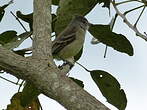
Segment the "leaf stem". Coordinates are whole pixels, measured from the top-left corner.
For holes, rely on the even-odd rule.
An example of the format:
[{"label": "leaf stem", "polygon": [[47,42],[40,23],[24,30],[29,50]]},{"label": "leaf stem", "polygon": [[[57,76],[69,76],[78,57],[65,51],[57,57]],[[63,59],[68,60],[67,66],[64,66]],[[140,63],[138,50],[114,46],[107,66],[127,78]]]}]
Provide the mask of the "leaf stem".
[{"label": "leaf stem", "polygon": [[74,63],[76,63],[83,68],[88,72],[90,72],[90,70],[89,70],[81,64],[77,62]]}]

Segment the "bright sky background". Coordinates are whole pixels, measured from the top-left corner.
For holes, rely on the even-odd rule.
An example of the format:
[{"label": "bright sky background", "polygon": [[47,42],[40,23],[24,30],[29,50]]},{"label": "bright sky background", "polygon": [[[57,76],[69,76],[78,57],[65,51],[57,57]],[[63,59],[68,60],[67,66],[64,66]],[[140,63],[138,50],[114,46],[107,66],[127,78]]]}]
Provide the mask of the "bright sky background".
[{"label": "bright sky background", "polygon": [[[94,70],[92,69],[97,69],[104,70],[112,74],[118,80],[121,85],[121,87],[125,92],[127,96],[128,102],[126,110],[146,110],[147,88],[146,89],[147,79],[147,71],[146,67],[147,63],[146,59],[147,53],[147,42],[140,38],[135,36],[135,33],[130,29],[129,29],[127,25],[123,23],[122,19],[118,18],[114,30],[115,32],[120,33],[124,35],[129,39],[132,44],[134,48],[134,56],[131,57],[125,54],[116,51],[110,47],[108,48],[107,57],[103,58],[105,46],[104,44],[92,45],[90,43],[92,37],[88,32],[86,36],[86,40],[84,48],[84,52],[79,62],[89,69]],[[19,10],[26,14],[32,12],[32,0],[14,0],[14,3],[9,6],[6,10],[6,13],[0,25],[0,33],[1,33],[7,30],[14,30],[20,33],[25,32],[20,25],[16,20],[10,13],[10,11],[15,12]],[[107,106],[113,110],[118,110],[106,102],[106,99],[104,98],[95,84],[91,79],[89,74],[83,69],[77,65],[70,71],[70,76],[72,76],[83,81],[85,86],[84,89],[86,90]],[[18,86],[16,86],[1,79],[0,80],[0,110],[4,109],[10,103],[10,99],[13,95],[18,90]],[[108,24],[111,20],[109,16],[108,9],[103,8],[98,4],[86,17],[91,23],[100,24]],[[57,110],[66,110],[62,106],[51,99],[42,95],[39,96],[44,110],[50,110],[48,109]],[[141,32],[147,32],[147,25],[146,18],[147,20],[147,15],[144,14],[140,20],[138,27]],[[138,14],[141,10],[137,10],[128,16],[131,22],[135,22],[136,18],[137,18]],[[133,6],[138,6],[138,4],[130,4],[121,6],[121,10],[133,8]],[[31,46],[30,40],[26,40],[24,44],[19,48]],[[0,76],[2,76],[10,79],[15,81],[16,79],[8,74],[4,74]],[[0,6],[8,2],[10,0],[0,0]],[[114,10],[111,10],[111,15],[114,15]],[[27,24],[23,22],[27,27],[28,28]]]}]

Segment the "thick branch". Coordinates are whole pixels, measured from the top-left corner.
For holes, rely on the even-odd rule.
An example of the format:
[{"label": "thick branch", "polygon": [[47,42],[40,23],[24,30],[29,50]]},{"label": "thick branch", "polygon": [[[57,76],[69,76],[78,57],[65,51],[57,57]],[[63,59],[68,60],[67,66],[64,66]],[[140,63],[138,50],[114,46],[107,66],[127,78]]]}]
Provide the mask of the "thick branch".
[{"label": "thick branch", "polygon": [[51,55],[51,42],[50,38],[51,32],[51,10],[50,3],[51,5],[51,0],[42,0],[42,2],[39,1],[41,0],[34,0],[34,6],[33,23],[33,33],[34,37],[33,44],[33,57],[38,59],[42,59],[49,60],[47,59],[52,58]]},{"label": "thick branch", "polygon": [[[29,81],[33,84],[43,93],[47,96],[54,99],[64,106],[66,108],[69,110],[110,110],[95,98],[85,91],[71,80],[69,78],[62,74],[60,70],[56,67],[52,61],[51,52],[51,42],[50,38],[51,28],[51,14],[50,12],[51,0],[34,0],[34,22],[33,26],[34,30],[34,37],[33,46],[34,48],[33,53],[33,57],[28,58],[24,58],[15,54],[12,52],[3,48],[4,47],[0,47],[0,67],[8,72],[13,75],[18,77]],[[51,64],[47,65],[48,61]]]},{"label": "thick branch", "polygon": [[[37,60],[39,59],[42,61],[38,61],[38,62],[35,60],[38,65],[38,67],[35,67],[31,69],[30,71],[39,73],[35,79],[34,78],[35,82],[31,82],[35,84],[37,88],[41,90],[43,93],[59,102],[61,104],[66,108],[69,110],[110,110],[92,96],[85,91],[72,81],[64,75],[54,66],[50,65],[50,67],[46,67],[46,65],[42,62],[46,63],[41,59],[45,58],[47,60],[48,58],[51,54],[51,42],[49,34],[51,33],[51,12],[49,7],[51,6],[51,0],[34,0],[34,18],[33,16],[34,22],[34,26],[33,24],[35,38],[34,41],[33,46],[35,50],[33,52],[33,56],[38,59]],[[39,66],[39,70],[37,69]],[[33,77],[35,76],[34,74]]]},{"label": "thick branch", "polygon": [[69,110],[109,110],[109,109],[96,99],[88,93],[81,88],[71,80],[67,77],[61,74],[56,68],[50,67],[42,67],[42,63],[39,61],[35,59],[26,59],[22,57],[17,55],[10,51],[5,49],[2,47],[0,47],[1,54],[0,55],[0,67],[4,67],[1,69],[3,69],[7,71],[11,74],[20,78],[22,78],[29,81],[35,85],[39,90],[47,96],[54,99],[64,106],[66,108]]},{"label": "thick branch", "polygon": [[22,71],[26,71],[25,70],[27,67],[27,62],[25,58],[21,56],[17,55],[11,51],[9,51],[1,46],[0,47],[0,53],[1,51],[0,56],[0,68],[6,71],[11,73],[15,76],[19,78],[25,79],[24,78],[23,74],[22,76]]}]

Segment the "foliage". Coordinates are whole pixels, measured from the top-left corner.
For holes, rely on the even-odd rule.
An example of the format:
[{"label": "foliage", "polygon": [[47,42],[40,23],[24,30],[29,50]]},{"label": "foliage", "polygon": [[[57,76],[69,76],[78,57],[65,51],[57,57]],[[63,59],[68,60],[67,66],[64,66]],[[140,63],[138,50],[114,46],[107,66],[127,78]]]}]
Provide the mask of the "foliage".
[{"label": "foliage", "polygon": [[89,30],[90,33],[99,41],[107,45],[108,46],[112,47],[116,50],[120,52],[122,52],[126,53],[131,56],[133,55],[133,48],[130,42],[129,41],[124,35],[115,33],[110,30],[110,25],[92,25]]},{"label": "foliage", "polygon": [[[62,32],[67,25],[75,15],[80,15],[85,16],[98,4],[99,4],[103,3],[102,7],[107,8],[110,12],[110,3],[112,3],[115,7],[115,2],[110,0],[52,0],[52,4],[58,6],[57,11],[56,13],[52,14],[52,32],[55,33],[55,36],[58,36],[59,33]],[[100,70],[96,70],[90,71],[86,69],[86,71],[90,72],[90,74],[93,80],[99,88],[104,97],[106,97],[107,101],[111,104],[118,108],[120,110],[125,110],[125,108],[127,104],[127,99],[124,90],[120,88],[120,85],[118,81],[110,74],[104,71]],[[130,56],[131,56],[135,53],[133,53],[133,48],[130,42],[127,38],[127,36],[113,32],[111,28],[110,29],[111,25],[105,24],[104,25],[100,24],[94,24],[90,26],[89,31],[93,36],[95,38],[99,41],[111,47],[120,52],[126,53]],[[7,110],[14,110],[18,109],[21,110],[25,110],[29,109],[24,107],[29,105],[33,108],[30,110],[39,110],[39,105],[38,100],[37,98],[40,93],[31,83],[26,83],[21,93],[16,93],[11,99],[11,104],[7,106]],[[16,31],[12,30],[5,30],[7,31],[1,33],[0,36],[0,44],[4,47],[10,50],[13,50],[15,53],[25,57],[26,52],[27,51],[23,50],[14,51],[14,49],[18,47],[25,40],[32,35],[32,32],[24,32],[18,36]],[[23,14],[22,12],[18,11],[16,13],[17,19],[20,19],[28,23],[29,23],[30,31],[33,31],[33,13],[27,14]],[[10,3],[7,4],[2,6],[0,6],[0,22],[1,22],[5,13],[5,10]],[[76,83],[83,88],[84,88],[84,86],[83,82],[77,79],[70,77],[69,78],[71,79]],[[83,47],[80,52],[74,57],[75,61],[79,60],[82,55],[83,49]],[[128,11],[124,14],[126,14],[132,11],[131,9],[131,11]],[[118,3],[117,5],[122,4],[124,3],[122,1],[122,3]],[[146,6],[146,2],[143,2],[145,6]],[[125,17],[124,21],[126,22],[127,20]],[[138,35],[142,35],[137,31]]]},{"label": "foliage", "polygon": [[14,1],[10,1],[9,3],[2,6],[0,6],[0,23],[5,13],[5,9]]},{"label": "foliage", "polygon": [[94,81],[97,85],[102,93],[105,98],[106,96],[107,101],[118,108],[120,110],[124,110],[127,104],[127,101],[126,96],[123,89],[120,89],[120,85],[118,81],[110,74],[104,71],[100,70],[92,70],[94,71],[90,71],[91,76]]},{"label": "foliage", "polygon": [[20,103],[20,101],[22,94],[21,92],[15,94],[14,95],[11,99],[11,105],[10,103],[7,107],[7,110],[40,110],[40,105],[38,101],[39,100],[34,100],[26,107],[22,107]]},{"label": "foliage", "polygon": [[27,106],[35,100],[37,100],[37,96],[41,93],[35,88],[37,87],[34,87],[31,83],[27,82],[24,87],[21,94],[20,101],[21,106],[26,107]]},{"label": "foliage", "polygon": [[17,32],[12,30],[11,30],[4,32],[0,34],[0,44],[6,48],[11,50],[18,47],[18,46],[33,33],[30,32],[25,32],[17,36],[17,34],[16,36]]}]

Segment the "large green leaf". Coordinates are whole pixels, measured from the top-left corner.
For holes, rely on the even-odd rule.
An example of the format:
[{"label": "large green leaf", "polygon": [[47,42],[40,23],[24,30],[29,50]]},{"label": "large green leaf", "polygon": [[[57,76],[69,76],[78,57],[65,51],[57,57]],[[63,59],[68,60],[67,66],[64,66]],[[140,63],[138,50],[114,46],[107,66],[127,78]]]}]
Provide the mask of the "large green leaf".
[{"label": "large green leaf", "polygon": [[93,25],[89,28],[89,32],[99,41],[111,47],[120,52],[122,52],[126,53],[131,56],[133,55],[133,48],[130,42],[129,41],[124,35],[115,33],[110,30],[110,26],[108,25]]},{"label": "large green leaf", "polygon": [[31,36],[32,32],[25,32],[19,35],[14,39],[8,43],[4,45],[4,47],[11,50],[18,47],[21,43],[29,37]]},{"label": "large green leaf", "polygon": [[120,110],[125,110],[127,103],[127,99],[123,89],[120,88],[120,85],[118,81],[110,74],[104,71],[100,70],[92,70],[94,71],[90,71],[91,76],[94,81],[99,88],[104,97],[106,98],[108,102],[116,107]]},{"label": "large green leaf", "polygon": [[80,15],[84,16],[90,12],[94,7],[97,3],[97,1],[95,0],[60,0],[59,4],[59,8],[57,10],[57,22],[55,24],[55,31],[57,35],[61,32],[62,32],[62,31],[67,25],[75,15]]},{"label": "large green leaf", "polygon": [[0,23],[4,15],[5,11],[1,6],[0,9]]},{"label": "large green leaf", "polygon": [[30,105],[26,107],[22,107],[20,103],[20,101],[22,94],[21,92],[15,94],[14,95],[11,99],[11,101],[10,99],[11,104],[7,105],[7,110],[40,110],[40,105],[38,99],[33,101]]},{"label": "large green leaf", "polygon": [[57,10],[57,22],[55,24],[55,31],[57,35],[64,30],[64,29],[75,15],[80,15],[84,16],[88,14],[96,5],[97,3],[101,4],[99,3],[104,3],[103,7],[108,7],[109,9],[110,4],[110,0],[60,0],[59,3],[59,8]]},{"label": "large green leaf", "polygon": [[27,14],[23,14],[19,11],[16,12],[17,17],[26,22],[29,23],[30,31],[34,30],[33,29],[33,13]]},{"label": "large green leaf", "polygon": [[5,13],[5,10],[4,10],[9,4],[8,2],[8,4],[1,6],[0,7],[0,23]]},{"label": "large green leaf", "polygon": [[26,39],[33,33],[29,32],[26,32],[21,34],[17,36],[17,32],[12,30],[8,31],[7,31],[0,34],[0,44],[4,47],[10,50],[11,50],[17,47]]},{"label": "large green leaf", "polygon": [[[26,22],[29,23],[30,31],[33,31],[33,13],[27,14],[23,14],[19,11],[16,12],[17,17]],[[55,25],[56,19],[56,15],[54,14],[52,14],[52,32],[54,32]]]},{"label": "large green leaf", "polygon": [[7,31],[0,34],[0,44],[3,45],[8,43],[17,38],[17,32],[16,31],[10,30],[11,31]]},{"label": "large green leaf", "polygon": [[37,98],[40,93],[37,88],[36,88],[31,84],[27,82],[24,88],[23,89],[22,94],[20,100],[21,105],[24,107],[25,107],[32,103],[32,101],[37,99]]}]

